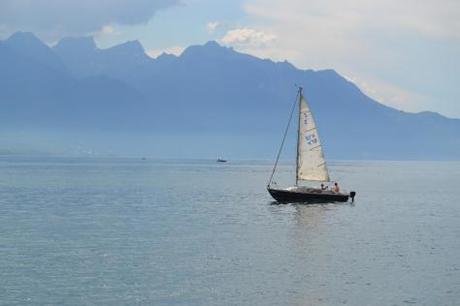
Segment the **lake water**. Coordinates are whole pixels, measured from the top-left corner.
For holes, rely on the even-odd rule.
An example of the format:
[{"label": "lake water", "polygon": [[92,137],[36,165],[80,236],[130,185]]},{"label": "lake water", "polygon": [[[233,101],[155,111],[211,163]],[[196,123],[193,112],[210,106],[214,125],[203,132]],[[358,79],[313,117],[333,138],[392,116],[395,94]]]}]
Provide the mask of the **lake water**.
[{"label": "lake water", "polygon": [[[358,191],[355,204],[299,205],[275,205],[264,188],[272,165],[267,162],[232,162],[220,165],[212,161],[168,161],[129,159],[22,158],[2,157],[0,163],[0,303],[6,305],[325,305],[460,305],[460,162],[330,162],[332,176],[340,179],[342,187]],[[277,181],[288,183],[290,167],[282,164]]]}]

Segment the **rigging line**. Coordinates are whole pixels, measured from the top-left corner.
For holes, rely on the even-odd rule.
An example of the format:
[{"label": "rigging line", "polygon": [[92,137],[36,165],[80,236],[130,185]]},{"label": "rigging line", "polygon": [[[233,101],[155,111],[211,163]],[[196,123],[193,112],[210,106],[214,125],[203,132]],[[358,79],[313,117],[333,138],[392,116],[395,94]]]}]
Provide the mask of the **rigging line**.
[{"label": "rigging line", "polygon": [[297,92],[296,98],[292,106],[290,113],[288,122],[286,126],[281,144],[277,154],[274,166],[268,182],[267,187],[271,187],[270,186],[271,183],[276,170],[277,165],[281,154],[285,141],[290,125],[295,108],[297,104],[298,96],[299,98],[300,91]]},{"label": "rigging line", "polygon": [[335,177],[335,179],[333,181],[337,182],[342,180],[342,178],[347,174],[345,173],[344,173],[340,175]]}]

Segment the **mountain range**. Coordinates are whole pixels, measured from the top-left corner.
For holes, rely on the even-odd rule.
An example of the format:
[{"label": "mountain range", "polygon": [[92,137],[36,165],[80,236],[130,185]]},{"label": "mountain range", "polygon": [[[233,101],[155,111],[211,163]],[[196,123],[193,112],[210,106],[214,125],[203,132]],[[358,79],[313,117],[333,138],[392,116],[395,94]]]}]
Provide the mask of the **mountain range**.
[{"label": "mountain range", "polygon": [[[290,108],[296,96],[295,84],[301,85],[315,115],[327,158],[340,159],[460,159],[460,120],[447,118],[433,112],[408,113],[384,105],[367,96],[354,84],[332,70],[301,70],[286,62],[275,62],[241,53],[212,41],[202,45],[190,46],[179,56],[163,54],[156,58],[148,57],[139,41],[131,41],[106,49],[98,49],[92,37],[64,38],[51,48],[31,33],[18,32],[0,43],[0,152],[38,151],[59,154],[101,154],[134,155],[179,158],[211,158],[221,155],[230,158],[273,158],[279,145]],[[293,136],[288,143],[288,155],[293,152]]]}]

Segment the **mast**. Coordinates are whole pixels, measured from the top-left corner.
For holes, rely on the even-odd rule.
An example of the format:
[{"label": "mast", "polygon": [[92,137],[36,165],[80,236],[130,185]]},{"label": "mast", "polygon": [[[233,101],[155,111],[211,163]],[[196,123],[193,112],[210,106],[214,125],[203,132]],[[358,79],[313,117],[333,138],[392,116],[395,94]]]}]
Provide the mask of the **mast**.
[{"label": "mast", "polygon": [[298,98],[299,96],[298,105],[298,128],[297,132],[298,136],[297,138],[296,163],[296,181],[295,186],[298,186],[299,177],[298,172],[299,174],[300,160],[300,139],[301,135],[300,131],[301,121],[301,106],[302,94],[303,88],[299,86],[299,91]]}]

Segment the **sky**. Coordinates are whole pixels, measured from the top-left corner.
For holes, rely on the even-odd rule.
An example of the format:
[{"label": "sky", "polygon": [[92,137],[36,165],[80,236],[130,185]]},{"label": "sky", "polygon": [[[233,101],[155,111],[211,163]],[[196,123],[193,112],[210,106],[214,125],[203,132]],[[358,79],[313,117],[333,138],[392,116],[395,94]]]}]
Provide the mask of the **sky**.
[{"label": "sky", "polygon": [[303,69],[333,69],[356,84],[367,94],[382,103],[406,111],[417,112],[426,110],[438,112],[448,117],[460,118],[460,0],[372,0],[139,0],[0,0],[0,40],[19,30],[32,32],[51,45],[61,38],[69,36],[94,36],[99,47],[105,48],[130,40],[139,40],[148,54],[154,57],[164,52],[178,54],[188,46],[215,40],[221,44],[249,54],[278,61],[286,60]]}]

